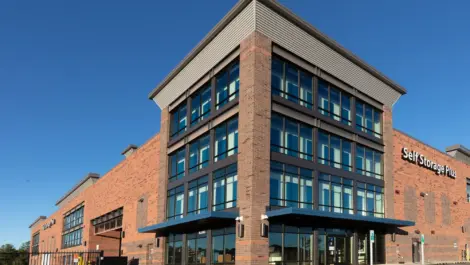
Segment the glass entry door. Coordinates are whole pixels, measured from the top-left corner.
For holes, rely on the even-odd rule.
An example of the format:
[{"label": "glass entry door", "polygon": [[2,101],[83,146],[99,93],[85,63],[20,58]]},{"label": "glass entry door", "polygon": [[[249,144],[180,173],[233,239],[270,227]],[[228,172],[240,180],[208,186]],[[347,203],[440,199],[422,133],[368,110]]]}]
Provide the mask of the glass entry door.
[{"label": "glass entry door", "polygon": [[347,265],[352,264],[352,235],[343,230],[337,230],[329,231],[327,230],[323,233],[319,233],[318,239],[319,255],[319,265]]}]

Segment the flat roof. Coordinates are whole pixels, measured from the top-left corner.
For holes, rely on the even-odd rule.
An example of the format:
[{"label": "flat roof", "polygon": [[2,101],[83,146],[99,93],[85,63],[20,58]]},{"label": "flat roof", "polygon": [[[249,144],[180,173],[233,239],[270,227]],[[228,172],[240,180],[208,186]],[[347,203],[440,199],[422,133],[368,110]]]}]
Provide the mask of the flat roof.
[{"label": "flat roof", "polygon": [[319,40],[326,45],[363,69],[398,92],[403,95],[407,93],[406,89],[398,84],[370,65],[329,37],[276,1],[270,0],[240,0],[222,19],[191,51],[165,78],[162,82],[157,85],[151,92],[148,97],[152,99],[190,62],[240,13],[247,5],[253,1],[257,1],[264,4],[291,22]]},{"label": "flat roof", "polygon": [[38,222],[38,221],[47,219],[47,217],[45,216],[40,216],[28,227],[31,228]]},{"label": "flat roof", "polygon": [[96,173],[88,173],[85,177],[70,190],[57,201],[55,205],[57,206],[82,185],[87,181],[90,179],[99,179],[100,175]]}]

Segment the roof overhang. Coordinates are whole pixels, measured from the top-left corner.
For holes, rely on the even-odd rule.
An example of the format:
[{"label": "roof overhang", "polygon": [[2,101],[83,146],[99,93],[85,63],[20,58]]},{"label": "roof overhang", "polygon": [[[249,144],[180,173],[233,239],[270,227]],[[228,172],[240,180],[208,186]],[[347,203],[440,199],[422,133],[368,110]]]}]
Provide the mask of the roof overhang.
[{"label": "roof overhang", "polygon": [[212,68],[232,51],[237,48],[243,39],[256,30],[265,35],[278,45],[288,50],[301,58],[338,78],[387,106],[393,106],[400,96],[406,93],[406,89],[396,83],[349,51],[283,6],[276,1],[268,0],[240,0],[229,12],[204,38],[148,96],[153,100],[163,109],[181,96],[202,77],[210,72]]},{"label": "roof overhang", "polygon": [[328,226],[335,228],[341,227],[342,228],[360,228],[358,227],[373,229],[391,230],[400,227],[414,226],[415,222],[402,220],[386,218],[381,218],[370,216],[355,215],[321,211],[317,210],[305,209],[288,207],[274,210],[267,211],[266,215],[267,215],[270,221],[280,221],[284,223],[289,223],[297,225],[307,225],[318,224],[323,227]]},{"label": "roof overhang", "polygon": [[45,220],[48,218],[45,216],[40,216],[28,227],[31,228],[39,222],[43,220]]},{"label": "roof overhang", "polygon": [[184,217],[184,218],[172,220],[138,229],[139,233],[156,233],[158,237],[166,234],[175,232],[179,233],[199,231],[220,226],[224,226],[228,224],[235,223],[235,218],[238,217],[238,212],[207,212],[203,213]]}]

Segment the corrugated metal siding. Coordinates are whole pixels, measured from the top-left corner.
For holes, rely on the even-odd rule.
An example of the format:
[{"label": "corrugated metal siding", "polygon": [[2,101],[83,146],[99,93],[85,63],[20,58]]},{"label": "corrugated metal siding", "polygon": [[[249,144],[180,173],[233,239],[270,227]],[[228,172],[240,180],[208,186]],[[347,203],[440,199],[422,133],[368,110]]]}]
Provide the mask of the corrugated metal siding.
[{"label": "corrugated metal siding", "polygon": [[390,106],[401,96],[398,92],[367,72],[309,34],[261,3],[256,1],[256,30],[270,38],[274,42],[293,53],[334,76],[340,79],[364,93],[384,104]]},{"label": "corrugated metal siding", "polygon": [[173,79],[166,86],[154,99],[157,104],[163,109],[185,92],[193,84],[214,67],[219,62],[232,51],[255,29],[254,2],[252,2],[246,6],[244,10],[229,23],[200,53]]}]

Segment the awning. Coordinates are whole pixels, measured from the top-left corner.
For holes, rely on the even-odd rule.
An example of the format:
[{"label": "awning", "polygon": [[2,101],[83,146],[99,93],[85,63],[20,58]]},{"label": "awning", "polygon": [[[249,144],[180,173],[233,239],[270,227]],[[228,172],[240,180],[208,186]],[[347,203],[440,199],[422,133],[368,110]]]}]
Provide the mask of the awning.
[{"label": "awning", "polygon": [[179,219],[171,220],[157,224],[145,227],[138,229],[138,233],[155,233],[159,236],[174,232],[181,233],[185,233],[201,231],[206,229],[220,226],[224,226],[235,223],[235,218],[238,217],[238,212],[226,212],[216,211],[214,212],[208,212],[184,217]]},{"label": "awning", "polygon": [[358,227],[366,228],[391,229],[400,227],[413,226],[416,224],[411,221],[377,217],[348,214],[329,212],[316,210],[287,207],[289,208],[284,208],[267,211],[266,214],[271,222],[277,220],[286,223],[290,223],[298,225],[317,225],[320,227],[353,228],[360,228]]}]

